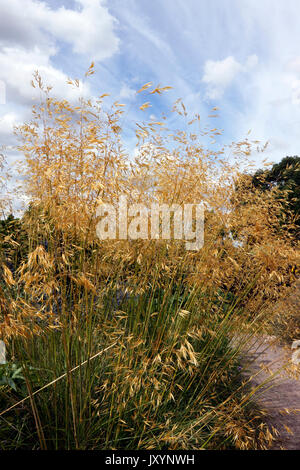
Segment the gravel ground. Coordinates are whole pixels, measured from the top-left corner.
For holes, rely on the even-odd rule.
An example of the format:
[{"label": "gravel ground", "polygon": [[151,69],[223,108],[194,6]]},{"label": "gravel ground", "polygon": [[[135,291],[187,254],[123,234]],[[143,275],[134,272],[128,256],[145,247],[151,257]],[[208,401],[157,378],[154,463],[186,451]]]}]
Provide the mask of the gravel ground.
[{"label": "gravel ground", "polygon": [[250,387],[253,388],[261,387],[256,392],[256,399],[261,406],[267,413],[266,421],[271,430],[275,428],[279,432],[271,448],[275,450],[300,450],[300,380],[297,379],[300,375],[300,366],[292,365],[291,358],[292,352],[290,348],[282,346],[276,342],[275,337],[265,336],[255,340],[250,345],[244,360],[245,362],[245,377],[250,378]]}]

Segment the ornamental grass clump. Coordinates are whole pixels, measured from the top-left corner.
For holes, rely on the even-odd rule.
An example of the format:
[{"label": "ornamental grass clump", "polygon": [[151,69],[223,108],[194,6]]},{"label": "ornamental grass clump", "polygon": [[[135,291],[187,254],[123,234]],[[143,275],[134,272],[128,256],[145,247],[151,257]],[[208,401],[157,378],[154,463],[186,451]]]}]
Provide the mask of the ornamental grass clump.
[{"label": "ornamental grass clump", "polygon": [[[190,116],[179,99],[172,109],[179,130],[169,129],[170,121],[165,115],[160,121],[142,120],[136,125],[137,146],[134,155],[127,152],[123,137],[124,105],[116,102],[109,108],[105,106],[105,94],[96,99],[80,99],[76,105],[64,100],[56,100],[37,73],[33,85],[41,90],[41,103],[33,108],[32,121],[16,129],[21,140],[19,149],[25,157],[24,173],[29,206],[21,220],[21,230],[1,238],[1,339],[6,342],[9,362],[19,364],[24,378],[13,389],[8,385],[0,386],[0,449],[251,449],[267,447],[273,439],[241,375],[239,360],[248,340],[269,325],[268,307],[293,280],[292,266],[299,262],[299,253],[290,231],[282,227],[281,200],[272,191],[267,194],[251,186],[247,177],[247,164],[254,142],[247,139],[229,146],[213,146],[220,133],[213,125],[202,128],[199,115]],[[109,203],[116,206],[120,197],[126,195],[129,203],[139,203],[150,209],[151,204],[205,204],[204,245],[199,251],[187,251],[184,239],[98,239],[96,230],[98,206]],[[154,87],[149,82],[137,92],[137,96],[147,95],[138,112],[145,113],[153,95],[166,93],[170,87]],[[69,86],[80,86],[75,79]],[[86,75],[93,73],[93,64]],[[284,224],[293,224],[287,217]]]}]

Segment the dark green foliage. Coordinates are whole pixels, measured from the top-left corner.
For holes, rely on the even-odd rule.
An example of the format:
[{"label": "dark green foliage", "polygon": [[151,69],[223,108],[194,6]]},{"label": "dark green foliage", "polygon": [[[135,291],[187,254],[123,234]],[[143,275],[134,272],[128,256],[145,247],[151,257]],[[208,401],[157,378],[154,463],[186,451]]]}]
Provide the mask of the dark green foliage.
[{"label": "dark green foliage", "polygon": [[28,236],[26,231],[23,226],[22,220],[14,217],[11,213],[6,219],[0,220],[0,258],[9,268],[13,272],[19,267],[21,263],[25,258],[28,252]]},{"label": "dark green foliage", "polygon": [[268,170],[258,170],[254,175],[252,181],[254,187],[259,188],[265,191],[270,190],[275,187],[280,190],[280,194],[287,202],[286,207],[295,215],[297,228],[296,229],[295,234],[298,239],[300,238],[300,157],[296,156],[291,157],[287,155],[279,164],[274,164],[272,168]]}]

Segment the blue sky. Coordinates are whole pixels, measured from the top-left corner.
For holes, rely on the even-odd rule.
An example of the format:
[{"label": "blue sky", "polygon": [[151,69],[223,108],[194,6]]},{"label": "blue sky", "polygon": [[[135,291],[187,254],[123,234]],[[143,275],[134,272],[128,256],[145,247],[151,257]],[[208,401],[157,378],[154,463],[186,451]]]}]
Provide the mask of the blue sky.
[{"label": "blue sky", "polygon": [[[219,118],[213,125],[224,130],[223,142],[243,139],[249,130],[253,139],[271,142],[264,155],[254,155],[258,165],[263,157],[278,161],[285,156],[299,154],[300,96],[300,29],[299,0],[65,0],[0,0],[0,78],[6,87],[6,104],[0,104],[0,144],[13,145],[12,125],[28,119],[35,92],[30,86],[31,73],[38,68],[46,81],[53,85],[58,96],[73,99],[72,91],[64,85],[69,75],[73,78],[83,76],[91,61],[95,61],[96,72],[85,91],[94,96],[108,91],[113,97],[135,109],[140,99],[134,92],[147,81],[173,86],[171,90],[145,114],[156,116],[168,109],[176,98],[182,98],[190,112],[199,112],[204,121],[213,106],[219,106]],[[128,114],[128,125],[145,116],[133,111]],[[13,161],[15,153],[11,152],[9,159]],[[129,137],[129,148],[134,142]]]}]

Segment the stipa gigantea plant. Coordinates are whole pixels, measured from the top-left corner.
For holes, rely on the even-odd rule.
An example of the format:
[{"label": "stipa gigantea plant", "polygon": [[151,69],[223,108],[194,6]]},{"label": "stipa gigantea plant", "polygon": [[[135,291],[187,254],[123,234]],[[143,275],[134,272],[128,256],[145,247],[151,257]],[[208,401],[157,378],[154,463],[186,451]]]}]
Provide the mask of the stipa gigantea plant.
[{"label": "stipa gigantea plant", "polygon": [[[134,159],[126,154],[122,140],[121,123],[124,107],[115,102],[111,110],[105,111],[102,96],[97,102],[81,99],[78,106],[52,98],[48,89],[37,74],[35,84],[44,94],[44,101],[33,110],[33,121],[18,128],[23,141],[20,149],[26,157],[28,190],[32,203],[22,222],[28,241],[27,255],[16,271],[10,274],[5,269],[5,306],[10,305],[8,330],[2,320],[2,337],[10,340],[9,351],[12,359],[22,365],[27,387],[13,392],[5,389],[3,396],[5,403],[0,419],[8,421],[3,429],[3,448],[99,449],[108,448],[187,448],[254,448],[258,446],[255,425],[259,414],[251,407],[249,394],[239,381],[238,360],[242,344],[234,348],[231,340],[245,329],[244,342],[259,327],[264,327],[263,310],[289,275],[289,265],[298,255],[289,237],[278,236],[280,203],[273,195],[265,195],[247,187],[241,200],[237,201],[236,179],[251,150],[251,142],[247,140],[230,146],[236,160],[228,160],[225,147],[215,151],[201,143],[209,136],[216,137],[219,132],[216,128],[200,130],[198,115],[190,119],[182,102],[178,101],[173,110],[182,120],[182,130],[168,130],[166,120],[142,122],[137,125],[137,151]],[[99,240],[96,235],[95,209],[100,204],[108,202],[115,204],[119,196],[126,194],[129,202],[178,204],[206,202],[205,246],[197,252],[187,252],[181,240]],[[139,92],[161,94],[164,89],[147,84]],[[9,425],[17,412],[19,417],[15,431]],[[260,437],[264,443],[270,436],[267,431]],[[273,256],[280,251],[280,259]]]},{"label": "stipa gigantea plant", "polygon": [[[24,361],[28,381],[32,380],[37,389],[48,383],[49,387],[35,394],[31,391],[32,400],[18,404],[21,413],[29,414],[30,405],[35,407],[31,423],[25,433],[25,440],[34,430],[34,423],[42,423],[42,427],[36,438],[40,440],[40,447],[61,448],[204,448],[210,445],[221,448],[226,437],[221,428],[227,423],[227,433],[230,437],[230,421],[233,427],[244,408],[237,409],[236,398],[246,401],[236,375],[237,353],[228,347],[228,338],[233,327],[234,309],[222,317],[211,314],[213,305],[202,301],[199,292],[185,292],[177,286],[161,288],[161,284],[153,284],[152,290],[139,295],[138,299],[124,299],[119,310],[110,315],[111,302],[103,304],[96,316],[94,303],[89,313],[91,324],[90,335],[85,318],[77,319],[75,330],[70,324],[31,339],[19,340],[14,343],[16,355]],[[246,440],[241,439],[236,445],[247,446],[247,439],[254,445],[254,430],[244,425]],[[108,344],[112,346],[103,356],[86,363],[85,358],[94,356],[94,352]],[[38,384],[34,371],[26,370],[26,363],[36,367],[39,378]],[[52,384],[51,382],[62,375],[62,379]],[[226,415],[223,410],[226,402],[228,406]],[[74,369],[75,364],[81,366]]]}]

